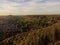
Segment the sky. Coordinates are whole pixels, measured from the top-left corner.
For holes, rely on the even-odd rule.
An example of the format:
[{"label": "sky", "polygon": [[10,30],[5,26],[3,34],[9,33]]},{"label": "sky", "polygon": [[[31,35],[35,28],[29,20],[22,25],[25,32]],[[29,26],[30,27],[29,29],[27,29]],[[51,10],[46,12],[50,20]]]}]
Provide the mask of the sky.
[{"label": "sky", "polygon": [[9,14],[14,15],[33,15],[36,14],[34,15],[39,14],[37,15],[42,14],[60,14],[60,0],[0,0],[0,15],[11,15]]}]

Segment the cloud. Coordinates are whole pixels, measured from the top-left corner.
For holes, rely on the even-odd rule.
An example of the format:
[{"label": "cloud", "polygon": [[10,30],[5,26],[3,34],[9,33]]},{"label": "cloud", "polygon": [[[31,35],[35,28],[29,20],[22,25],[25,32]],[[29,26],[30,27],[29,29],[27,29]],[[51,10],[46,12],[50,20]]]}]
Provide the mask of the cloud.
[{"label": "cloud", "polygon": [[25,3],[30,1],[32,0],[7,0],[8,2],[12,2],[21,3]]},{"label": "cloud", "polygon": [[20,15],[33,14],[55,14],[56,12],[56,14],[60,13],[60,0],[0,0],[0,14],[11,14],[16,15],[20,14]]}]

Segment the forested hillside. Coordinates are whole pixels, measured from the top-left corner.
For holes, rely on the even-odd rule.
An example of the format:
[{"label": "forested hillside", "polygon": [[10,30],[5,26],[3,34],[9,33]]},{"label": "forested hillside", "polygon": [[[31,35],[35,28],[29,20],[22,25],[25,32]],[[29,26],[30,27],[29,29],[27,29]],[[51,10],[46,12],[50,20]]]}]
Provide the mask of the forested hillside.
[{"label": "forested hillside", "polygon": [[60,45],[59,41],[60,43],[60,17],[58,14],[57,16],[55,15],[56,16],[50,15],[52,16],[48,15],[50,16],[46,15],[37,15],[23,16],[14,16],[11,15],[7,16],[1,16],[0,19],[0,45]]}]

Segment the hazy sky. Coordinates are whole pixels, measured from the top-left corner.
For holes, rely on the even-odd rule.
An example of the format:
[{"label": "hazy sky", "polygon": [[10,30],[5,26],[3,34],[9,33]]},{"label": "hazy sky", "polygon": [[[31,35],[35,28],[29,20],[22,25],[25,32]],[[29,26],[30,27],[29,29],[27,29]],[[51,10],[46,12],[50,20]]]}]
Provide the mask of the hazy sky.
[{"label": "hazy sky", "polygon": [[26,14],[24,15],[29,14],[60,14],[60,0],[0,0],[0,15],[12,14],[13,15],[23,15]]}]

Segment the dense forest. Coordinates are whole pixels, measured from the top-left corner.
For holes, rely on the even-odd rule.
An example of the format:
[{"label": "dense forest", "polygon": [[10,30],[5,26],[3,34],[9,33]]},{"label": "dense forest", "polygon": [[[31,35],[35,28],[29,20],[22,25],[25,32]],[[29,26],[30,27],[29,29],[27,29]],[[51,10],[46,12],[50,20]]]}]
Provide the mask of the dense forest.
[{"label": "dense forest", "polygon": [[7,16],[0,16],[0,45],[60,45],[59,41],[60,43],[60,16],[58,15],[31,15],[27,16],[29,15],[23,16],[14,16],[11,15]]}]

